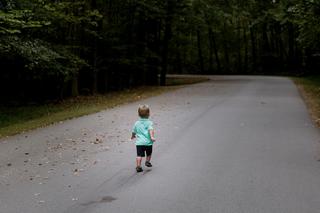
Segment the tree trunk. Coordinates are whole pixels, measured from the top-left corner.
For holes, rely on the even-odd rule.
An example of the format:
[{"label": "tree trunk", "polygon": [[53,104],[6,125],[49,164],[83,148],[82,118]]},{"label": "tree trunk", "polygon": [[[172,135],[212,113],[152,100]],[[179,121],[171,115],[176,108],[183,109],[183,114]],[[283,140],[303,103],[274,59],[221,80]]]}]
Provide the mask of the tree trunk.
[{"label": "tree trunk", "polygon": [[178,52],[176,57],[177,63],[177,72],[180,74],[184,73],[183,72],[183,67],[181,55],[180,49],[178,49]]},{"label": "tree trunk", "polygon": [[78,96],[79,95],[78,84],[78,78],[79,77],[75,76],[72,78],[71,87],[71,96],[74,97]]},{"label": "tree trunk", "polygon": [[[217,69],[218,73],[221,73],[221,65],[218,52],[218,48],[216,42],[215,36],[214,33],[210,27],[209,31],[210,39],[209,37],[210,41],[211,45],[212,43],[212,47],[214,52],[217,65]],[[210,48],[211,50],[211,47]]]},{"label": "tree trunk", "polygon": [[214,50],[216,60],[218,73],[222,73],[221,65],[218,52],[218,49],[214,33],[212,33],[212,38]]},{"label": "tree trunk", "polygon": [[239,19],[238,21],[237,31],[238,43],[238,57],[237,61],[238,61],[237,63],[238,67],[237,69],[240,74],[242,71],[242,60],[241,45],[241,27]]},{"label": "tree trunk", "polygon": [[[93,78],[92,87],[92,93],[95,94],[98,92],[98,70],[97,66],[98,58],[98,49],[97,38],[94,38],[93,45],[93,57],[92,62],[93,60],[92,69]],[[97,9],[97,4],[96,0],[91,0],[91,9]],[[102,29],[102,23],[101,20],[98,26],[98,31],[101,31]]]},{"label": "tree trunk", "polygon": [[223,43],[224,53],[225,64],[224,68],[226,71],[230,71],[230,66],[229,62],[230,64],[228,44],[227,38],[226,23],[224,23]]},{"label": "tree trunk", "polygon": [[160,75],[160,84],[161,86],[165,86],[166,84],[166,77],[168,65],[168,52],[169,44],[172,34],[172,19],[173,3],[171,0],[167,0],[167,13],[165,19],[165,26],[163,43],[162,54],[161,70]]},{"label": "tree trunk", "polygon": [[250,27],[250,32],[251,46],[252,62],[252,71],[255,72],[256,72],[257,64],[257,57],[256,44],[256,40],[255,36],[254,29],[253,27]]},{"label": "tree trunk", "polygon": [[198,53],[198,57],[200,68],[201,75],[202,74],[204,74],[204,65],[202,52],[201,41],[201,36],[199,28],[197,31],[197,39]]},{"label": "tree trunk", "polygon": [[243,35],[244,51],[244,72],[248,72],[248,46],[247,35],[247,31],[245,27],[243,29]]},{"label": "tree trunk", "polygon": [[289,70],[294,68],[295,61],[294,44],[294,27],[292,23],[289,23],[288,26],[288,68]]},{"label": "tree trunk", "polygon": [[171,21],[169,20],[167,20],[165,26],[165,31],[163,43],[162,56],[161,68],[160,79],[160,84],[161,86],[165,86],[166,84],[166,78],[168,62],[168,47],[171,34]]},{"label": "tree trunk", "polygon": [[212,75],[213,71],[213,50],[214,46],[213,48],[212,34],[212,30],[209,26],[208,28],[208,32],[209,48],[209,73],[211,73]]},{"label": "tree trunk", "polygon": [[262,34],[263,36],[262,35],[263,39],[263,49],[264,53],[268,53],[269,55],[270,51],[270,46],[268,37],[267,32],[268,28],[267,30],[267,25],[265,24],[263,24]]},{"label": "tree trunk", "polygon": [[96,38],[94,42],[93,59],[92,70],[93,78],[92,93],[95,94],[98,92],[98,77],[97,60],[98,60],[97,55],[97,40]]}]

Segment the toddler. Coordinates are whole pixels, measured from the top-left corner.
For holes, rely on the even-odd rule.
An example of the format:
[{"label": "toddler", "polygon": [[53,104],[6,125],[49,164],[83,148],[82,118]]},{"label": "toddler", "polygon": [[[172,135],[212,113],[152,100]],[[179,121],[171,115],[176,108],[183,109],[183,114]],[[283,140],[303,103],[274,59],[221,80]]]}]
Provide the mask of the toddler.
[{"label": "toddler", "polygon": [[150,114],[150,110],[148,106],[147,105],[143,105],[138,108],[138,114],[140,118],[138,121],[136,121],[133,127],[132,133],[131,140],[136,139],[135,143],[137,152],[136,163],[136,171],[138,172],[142,172],[143,170],[141,166],[142,158],[145,157],[145,152],[146,154],[146,159],[145,166],[150,167],[152,167],[151,160],[151,159],[153,144],[155,141],[153,125],[153,123],[149,118]]}]

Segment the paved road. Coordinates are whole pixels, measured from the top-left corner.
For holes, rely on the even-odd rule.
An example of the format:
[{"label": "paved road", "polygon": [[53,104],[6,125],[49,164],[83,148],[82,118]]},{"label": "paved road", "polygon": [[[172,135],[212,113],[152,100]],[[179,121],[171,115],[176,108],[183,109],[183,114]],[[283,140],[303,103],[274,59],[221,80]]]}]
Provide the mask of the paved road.
[{"label": "paved road", "polygon": [[[186,213],[320,213],[320,151],[319,147],[320,133],[313,125],[308,115],[306,107],[293,83],[288,78],[274,77],[234,77],[212,77],[212,81],[195,85],[156,97],[69,121],[3,140],[0,144],[0,213],[133,213]],[[136,108],[141,103],[148,103],[151,107],[158,140],[156,144],[152,169],[147,169],[142,173],[136,174],[134,168],[135,146],[128,140],[131,127],[136,118]]]}]

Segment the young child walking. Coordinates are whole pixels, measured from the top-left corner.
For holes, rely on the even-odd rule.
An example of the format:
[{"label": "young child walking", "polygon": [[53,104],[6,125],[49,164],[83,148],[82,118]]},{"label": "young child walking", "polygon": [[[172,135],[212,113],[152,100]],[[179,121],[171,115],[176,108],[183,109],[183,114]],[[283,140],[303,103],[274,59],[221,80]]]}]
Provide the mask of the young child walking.
[{"label": "young child walking", "polygon": [[153,125],[153,123],[149,118],[150,114],[150,110],[148,106],[147,105],[143,105],[138,108],[138,114],[140,118],[138,121],[136,121],[133,127],[132,133],[131,140],[136,139],[135,143],[137,152],[136,163],[136,171],[138,172],[142,172],[143,170],[141,166],[143,156],[144,158],[146,152],[146,159],[145,166],[150,167],[152,167],[151,160],[151,159],[153,144],[155,141]]}]

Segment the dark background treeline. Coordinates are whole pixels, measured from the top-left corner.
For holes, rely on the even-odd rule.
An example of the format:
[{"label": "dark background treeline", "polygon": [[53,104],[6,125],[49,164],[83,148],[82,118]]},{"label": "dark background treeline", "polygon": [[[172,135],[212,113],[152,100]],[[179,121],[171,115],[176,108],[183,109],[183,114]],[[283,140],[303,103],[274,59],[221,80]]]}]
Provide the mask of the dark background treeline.
[{"label": "dark background treeline", "polygon": [[57,99],[84,94],[104,93],[113,90],[119,90],[140,85],[165,85],[165,77],[167,73],[223,74],[264,74],[268,75],[283,74],[317,74],[320,63],[320,1],[316,0],[89,0],[85,1],[73,0],[0,0],[0,102],[7,103],[17,101],[39,101]]}]

